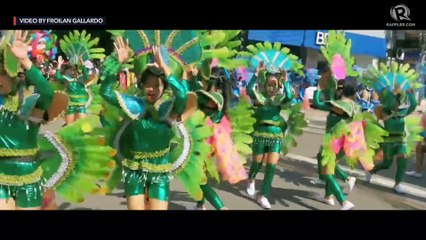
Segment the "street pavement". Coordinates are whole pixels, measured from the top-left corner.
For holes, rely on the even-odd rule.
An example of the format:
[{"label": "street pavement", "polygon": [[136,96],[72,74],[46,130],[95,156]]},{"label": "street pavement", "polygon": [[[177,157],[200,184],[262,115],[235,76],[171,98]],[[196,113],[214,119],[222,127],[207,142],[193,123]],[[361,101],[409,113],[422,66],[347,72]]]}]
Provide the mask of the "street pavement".
[{"label": "street pavement", "polygon": [[[317,185],[312,182],[317,178],[317,172],[315,156],[319,148],[324,130],[326,113],[313,109],[306,111],[306,116],[309,121],[310,125],[302,136],[298,137],[298,146],[291,150],[287,156],[281,159],[276,169],[276,174],[272,186],[271,196],[269,198],[273,210],[340,210],[337,200],[335,206],[328,206],[322,202],[324,194],[324,185]],[[426,184],[425,179],[414,179],[406,176],[408,191],[403,195],[394,193],[391,188],[395,171],[395,165],[389,170],[385,170],[373,178],[373,182],[369,184],[363,181],[363,173],[359,169],[352,170],[346,169],[354,176],[358,178],[357,184],[347,199],[355,204],[355,210],[405,210],[426,209]],[[108,196],[98,195],[88,196],[85,202],[78,204],[71,204],[58,197],[58,205],[61,210],[126,210],[126,200],[123,196],[123,190],[121,186]],[[228,208],[232,210],[263,210],[260,206],[245,193],[246,182],[240,183],[232,186],[224,182],[220,183],[210,182]],[[169,208],[171,210],[184,210],[195,207],[195,203],[184,190],[177,179],[172,181]],[[55,131],[64,123],[60,120],[42,129],[42,131]],[[263,176],[263,169],[257,176],[256,189],[260,189]],[[209,211],[214,209],[208,202],[206,206]],[[408,169],[412,168],[414,164],[410,162]]]}]

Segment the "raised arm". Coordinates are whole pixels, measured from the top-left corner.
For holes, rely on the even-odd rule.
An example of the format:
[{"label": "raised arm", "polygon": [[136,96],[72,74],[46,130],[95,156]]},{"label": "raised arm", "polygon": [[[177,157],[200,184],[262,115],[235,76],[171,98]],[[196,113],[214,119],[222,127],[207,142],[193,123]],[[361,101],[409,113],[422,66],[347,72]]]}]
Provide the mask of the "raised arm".
[{"label": "raised arm", "polygon": [[[115,92],[115,84],[117,80],[117,73],[106,71],[105,73],[104,71],[105,77],[105,78],[102,82],[100,90],[100,94],[105,101],[114,106],[118,108],[120,108],[120,102],[119,104],[118,98]],[[117,64],[119,64],[118,62],[117,60]]]},{"label": "raised arm", "polygon": [[118,57],[112,56],[108,57],[105,61],[104,65],[103,72],[105,78],[101,85],[100,93],[104,100],[110,104],[116,107],[121,108],[121,106],[117,95],[115,91],[115,84],[118,78],[118,74],[121,70],[119,66],[125,62],[130,58],[131,52],[128,42],[124,43],[123,39],[121,38],[117,38],[117,42],[114,42],[115,49]]},{"label": "raised arm", "polygon": [[330,106],[321,100],[321,90],[315,90],[313,100],[313,105],[318,109],[325,111],[330,111]]},{"label": "raised arm", "polygon": [[37,93],[41,95],[37,103],[36,107],[42,110],[47,110],[50,106],[52,102],[54,93],[53,89],[47,80],[43,76],[40,70],[36,68],[28,57],[27,54],[28,45],[26,44],[26,40],[28,33],[27,31],[23,33],[21,30],[17,30],[15,33],[12,45],[8,44],[9,47],[14,56],[18,58],[22,66],[26,71],[26,79],[29,84],[34,86]]},{"label": "raised arm", "polygon": [[186,107],[187,95],[186,96],[187,91],[186,91],[184,86],[182,85],[180,80],[179,80],[171,74],[169,74],[166,80],[171,88],[174,96],[175,98],[174,105],[172,111],[175,114],[179,115],[183,113],[185,111]]},{"label": "raised arm", "polygon": [[407,112],[406,115],[410,115],[416,108],[418,104],[414,93],[411,89],[409,93],[408,92],[408,97],[410,105],[408,109],[407,108]]},{"label": "raised arm", "polygon": [[171,88],[175,99],[172,111],[175,115],[179,115],[183,113],[186,108],[187,96],[187,92],[185,86],[174,76],[173,76],[169,66],[165,63],[159,47],[160,46],[154,46],[153,49],[154,58],[155,62],[153,64],[149,64],[150,67],[154,67],[162,71],[165,76],[166,76],[166,80]]},{"label": "raised arm", "polygon": [[182,84],[186,92],[194,92],[202,89],[202,87],[197,79],[198,73],[198,69],[194,66],[188,66],[188,68],[183,72],[181,84]]},{"label": "raised arm", "polygon": [[63,65],[64,61],[61,55],[60,57],[59,55],[58,59],[58,63],[57,70],[55,75],[55,79],[60,82],[62,83],[66,83],[67,81],[67,79],[63,77],[63,75],[61,73],[61,66]]}]

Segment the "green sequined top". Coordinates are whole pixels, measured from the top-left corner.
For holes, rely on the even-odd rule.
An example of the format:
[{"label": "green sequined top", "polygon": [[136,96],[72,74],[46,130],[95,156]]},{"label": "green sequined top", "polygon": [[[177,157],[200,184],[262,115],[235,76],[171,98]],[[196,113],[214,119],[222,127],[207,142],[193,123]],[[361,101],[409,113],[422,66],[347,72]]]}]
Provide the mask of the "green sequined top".
[{"label": "green sequined top", "polygon": [[389,132],[389,137],[387,138],[401,137],[405,135],[405,122],[404,117],[405,117],[411,114],[415,109],[417,105],[417,101],[415,96],[412,92],[407,94],[409,101],[410,105],[408,108],[397,110],[399,111],[394,111],[384,108],[384,113],[388,116],[392,116],[388,118],[387,119],[385,115],[384,124],[385,129]]},{"label": "green sequined top", "polygon": [[[347,102],[340,100],[335,100],[331,99],[331,100],[325,102],[321,101],[321,91],[317,90],[314,93],[313,102],[314,106],[318,109],[329,112],[326,121],[326,133],[328,133],[342,120],[350,120],[356,113],[360,112],[360,107],[353,101]],[[338,113],[332,110],[333,107],[342,110],[342,113]]]},{"label": "green sequined top", "polygon": [[284,106],[291,101],[293,97],[291,91],[290,83],[285,81],[284,86],[284,94],[277,94],[270,98],[255,89],[255,84],[257,79],[254,75],[247,86],[247,92],[249,96],[253,99],[257,100],[259,104],[255,113],[254,117],[256,118],[255,131],[255,136],[257,135],[266,137],[279,138],[283,138],[283,133],[286,128],[286,124],[283,118],[280,113]]},{"label": "green sequined top", "polygon": [[[171,75],[167,79],[168,83],[172,90],[174,96],[172,99],[165,101],[160,104],[151,105],[143,98],[122,94],[114,90],[116,79],[116,74],[107,74],[101,86],[100,93],[103,98],[109,103],[125,112],[128,117],[132,120],[130,126],[132,130],[132,139],[129,139],[129,142],[132,146],[132,150],[135,154],[134,158],[138,154],[153,156],[163,156],[169,152],[170,143],[174,133],[168,121],[168,116],[172,113],[179,115],[183,113],[186,107],[186,103],[187,99],[185,90],[178,79]],[[167,157],[162,159],[167,162]]]},{"label": "green sequined top", "polygon": [[[225,114],[223,110],[218,110],[223,107],[222,106],[224,101],[223,96],[218,94],[218,96],[222,99],[218,100],[222,103],[220,103],[209,94],[208,92],[202,91],[202,87],[199,83],[199,81],[195,78],[191,79],[193,80],[182,80],[182,84],[184,88],[185,92],[195,92],[197,95],[197,101],[198,107],[205,115],[210,117],[211,121],[215,123],[220,123],[221,119],[223,118]],[[210,109],[212,108],[207,107],[208,100],[212,100],[216,102],[218,109]]]},{"label": "green sequined top", "polygon": [[[24,120],[20,114],[24,109],[19,105],[17,96],[8,96],[6,103],[0,109],[0,158],[20,157],[29,156],[34,156],[38,152],[37,143],[37,139],[40,127],[40,123],[36,123],[28,120]],[[34,86],[36,91],[39,95],[38,99],[34,107],[41,110],[47,110],[52,102],[53,98],[54,92],[50,84],[42,75],[39,69],[38,69],[33,65],[26,73],[26,78],[29,84]]]},{"label": "green sequined top", "polygon": [[86,88],[85,82],[89,81],[89,77],[87,68],[83,68],[82,73],[83,71],[83,75],[78,77],[77,79],[71,79],[62,75],[61,75],[60,71],[57,71],[56,74],[55,78],[62,83],[66,85],[66,91],[69,97],[70,102],[69,104],[70,106],[75,105],[84,105],[88,102],[89,98],[89,94],[87,93]]}]

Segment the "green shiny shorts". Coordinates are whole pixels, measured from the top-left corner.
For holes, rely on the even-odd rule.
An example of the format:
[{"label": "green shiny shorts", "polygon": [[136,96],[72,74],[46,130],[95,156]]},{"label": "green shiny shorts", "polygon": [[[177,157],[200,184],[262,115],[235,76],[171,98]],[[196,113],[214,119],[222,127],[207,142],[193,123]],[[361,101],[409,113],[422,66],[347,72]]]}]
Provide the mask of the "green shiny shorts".
[{"label": "green shiny shorts", "polygon": [[67,111],[67,115],[73,114],[77,113],[84,114],[87,112],[86,107],[84,106],[72,105],[74,106],[68,106]]},{"label": "green shiny shorts", "polygon": [[14,198],[16,207],[25,208],[38,207],[42,206],[42,199],[43,191],[40,179],[42,171],[39,167],[39,162],[21,162],[4,160],[0,160],[0,199],[5,199]]},{"label": "green shiny shorts", "polygon": [[411,153],[408,152],[408,147],[407,143],[401,142],[385,142],[384,144],[383,142],[381,147],[382,147],[384,154],[386,158],[393,158],[394,154],[395,155],[401,154],[407,156]]},{"label": "green shiny shorts", "polygon": [[146,194],[147,189],[149,198],[157,199],[163,201],[168,201],[168,198],[170,190],[169,181],[170,183],[170,176],[166,173],[151,173],[140,170],[132,170],[124,167],[124,173],[125,193],[126,197]]},{"label": "green shiny shorts", "polygon": [[253,146],[252,145],[253,154],[256,155],[262,155],[266,153],[281,153],[282,144],[282,140],[280,139],[267,138],[259,137],[254,137]]}]

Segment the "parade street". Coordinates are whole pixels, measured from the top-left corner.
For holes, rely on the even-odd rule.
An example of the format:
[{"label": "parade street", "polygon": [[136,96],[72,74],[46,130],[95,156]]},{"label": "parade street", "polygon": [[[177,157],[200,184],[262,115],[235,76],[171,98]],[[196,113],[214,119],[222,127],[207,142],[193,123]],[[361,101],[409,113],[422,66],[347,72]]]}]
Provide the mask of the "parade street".
[{"label": "parade street", "polygon": [[[306,117],[309,121],[309,125],[304,134],[297,139],[299,145],[290,151],[288,155],[280,160],[276,170],[271,192],[270,201],[273,210],[340,210],[337,200],[335,206],[330,206],[323,203],[324,191],[324,185],[316,184],[313,180],[317,179],[316,156],[324,133],[326,113],[316,110],[306,110]],[[357,182],[348,199],[355,204],[355,210],[397,210],[426,209],[426,179],[416,179],[406,176],[404,186],[407,192],[405,195],[397,194],[392,191],[393,179],[396,169],[395,163],[391,169],[383,171],[373,177],[372,183],[368,184],[364,180],[363,171],[356,169],[350,171],[351,175],[358,178]],[[71,204],[59,198],[58,205],[61,210],[126,210],[126,200],[123,196],[124,191],[121,187],[108,196],[96,195],[89,196],[82,204]],[[232,210],[263,210],[258,204],[245,193],[246,182],[232,186],[225,182],[218,184],[214,182],[210,182],[227,207]],[[169,210],[184,210],[195,207],[195,203],[184,190],[176,178],[171,184],[171,191],[169,205]],[[263,170],[257,176],[256,190],[260,190],[263,177]],[[54,131],[63,123],[59,121],[43,129]],[[414,163],[411,159],[406,170],[412,170]],[[206,207],[209,211],[214,209],[206,200]],[[350,170],[343,165],[344,170]]]}]

